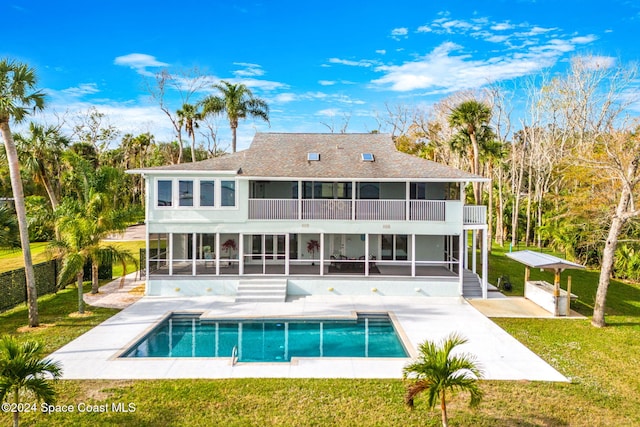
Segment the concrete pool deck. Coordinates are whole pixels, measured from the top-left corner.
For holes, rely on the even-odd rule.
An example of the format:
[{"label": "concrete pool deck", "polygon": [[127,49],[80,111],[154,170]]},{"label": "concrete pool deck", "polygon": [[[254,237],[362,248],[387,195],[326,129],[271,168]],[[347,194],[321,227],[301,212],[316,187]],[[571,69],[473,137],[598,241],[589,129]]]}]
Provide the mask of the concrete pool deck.
[{"label": "concrete pool deck", "polygon": [[278,317],[303,316],[325,317],[350,315],[354,312],[393,312],[414,351],[423,340],[439,340],[453,331],[460,333],[470,341],[460,349],[476,355],[484,372],[484,379],[547,381],[569,381],[565,377],[486,317],[463,298],[407,297],[376,296],[310,296],[282,303],[235,303],[231,298],[219,297],[143,297],[114,316],[53,353],[50,357],[62,363],[64,379],[142,379],[215,378],[401,378],[403,367],[410,359],[350,358],[299,358],[287,363],[238,363],[233,367],[229,358],[171,358],[161,359],[116,357],[170,312],[207,312],[207,316]]}]

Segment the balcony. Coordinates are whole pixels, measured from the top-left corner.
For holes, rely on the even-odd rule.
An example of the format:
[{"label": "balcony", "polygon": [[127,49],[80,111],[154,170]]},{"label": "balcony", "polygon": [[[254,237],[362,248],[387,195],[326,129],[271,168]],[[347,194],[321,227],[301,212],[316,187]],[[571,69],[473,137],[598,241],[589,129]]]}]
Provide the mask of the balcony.
[{"label": "balcony", "polygon": [[465,225],[482,225],[486,224],[487,218],[487,207],[483,205],[465,205],[463,212],[463,220]]},{"label": "balcony", "polygon": [[[249,220],[349,220],[372,221],[445,221],[447,209],[459,209],[460,203],[456,201],[432,200],[365,200],[331,199],[249,199]],[[486,206],[464,206],[464,214],[465,224],[486,224]]]}]

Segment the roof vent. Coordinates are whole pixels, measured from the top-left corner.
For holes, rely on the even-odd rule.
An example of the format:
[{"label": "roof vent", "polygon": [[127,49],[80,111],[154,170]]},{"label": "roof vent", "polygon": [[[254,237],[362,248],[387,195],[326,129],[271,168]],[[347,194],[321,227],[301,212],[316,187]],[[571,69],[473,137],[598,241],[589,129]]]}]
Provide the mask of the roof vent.
[{"label": "roof vent", "polygon": [[362,162],[363,161],[368,162],[372,162],[376,159],[374,159],[374,155],[371,153],[361,153]]},{"label": "roof vent", "polygon": [[309,152],[307,156],[307,160],[310,161],[319,161],[320,159],[320,154],[315,152]]}]

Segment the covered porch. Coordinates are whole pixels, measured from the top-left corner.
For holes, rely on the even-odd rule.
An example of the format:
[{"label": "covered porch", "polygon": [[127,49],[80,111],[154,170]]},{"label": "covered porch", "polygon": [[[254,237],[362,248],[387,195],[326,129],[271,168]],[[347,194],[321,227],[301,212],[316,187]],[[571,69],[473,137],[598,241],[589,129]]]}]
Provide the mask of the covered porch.
[{"label": "covered porch", "polygon": [[391,276],[400,277],[461,276],[461,236],[447,235],[379,234],[282,233],[278,234],[209,233],[158,233],[148,235],[148,249],[146,265],[149,276],[352,276]]}]

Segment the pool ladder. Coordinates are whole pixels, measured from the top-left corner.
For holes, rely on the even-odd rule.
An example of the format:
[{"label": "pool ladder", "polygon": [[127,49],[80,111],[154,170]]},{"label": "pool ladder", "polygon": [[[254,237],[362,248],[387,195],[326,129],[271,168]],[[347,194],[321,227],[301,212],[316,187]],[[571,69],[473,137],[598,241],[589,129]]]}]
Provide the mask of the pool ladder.
[{"label": "pool ladder", "polygon": [[234,346],[232,350],[231,361],[231,366],[234,367],[238,360],[238,350],[237,346]]}]

